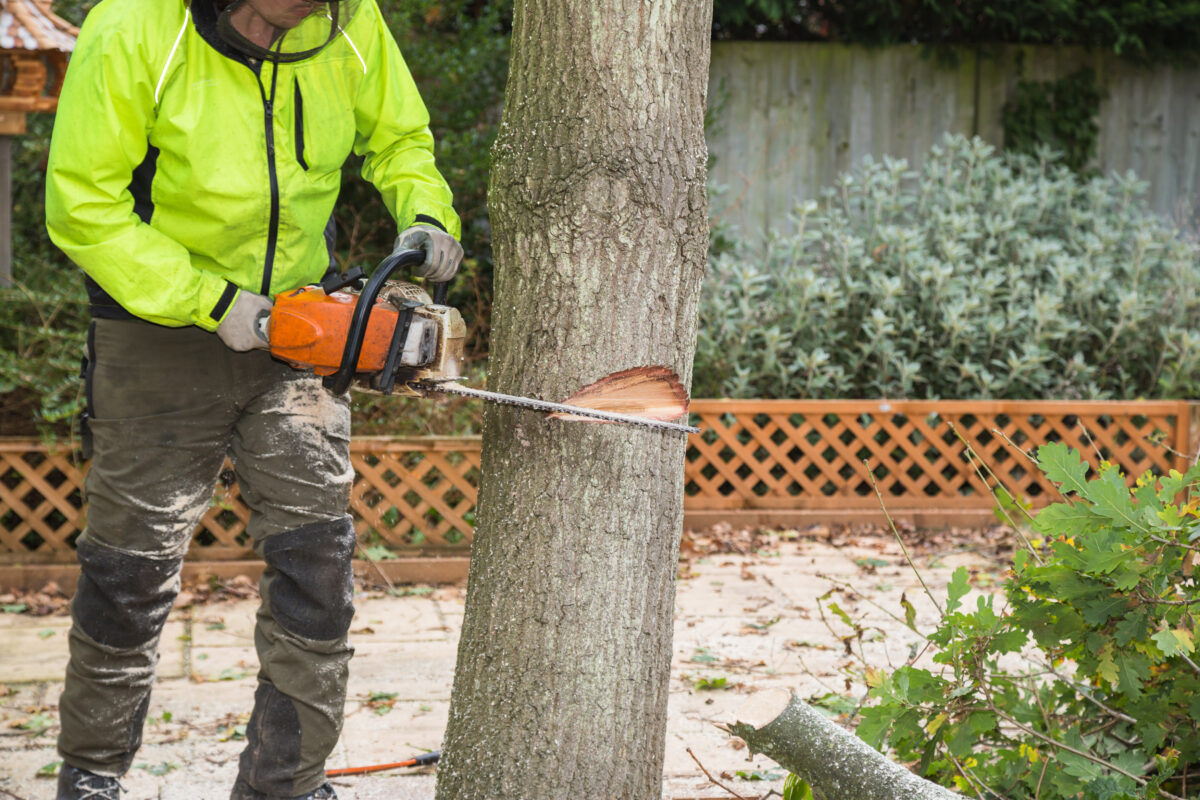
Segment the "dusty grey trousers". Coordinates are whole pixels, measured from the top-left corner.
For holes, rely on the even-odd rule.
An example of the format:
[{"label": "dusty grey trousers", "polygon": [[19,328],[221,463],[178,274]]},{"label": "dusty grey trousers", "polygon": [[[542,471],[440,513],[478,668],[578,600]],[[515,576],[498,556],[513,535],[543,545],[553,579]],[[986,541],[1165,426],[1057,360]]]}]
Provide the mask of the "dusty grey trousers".
[{"label": "dusty grey trousers", "polygon": [[341,732],[350,647],[346,637],[352,615],[354,531],[346,511],[353,474],[349,458],[348,398],[331,395],[316,377],[273,360],[266,352],[232,353],[214,335],[195,328],[169,329],[138,321],[96,320],[89,333],[88,399],[94,454],[85,487],[89,521],[76,546],[82,573],[72,605],[73,621],[58,748],[66,763],[102,774],[119,776],[129,768],[140,743],[154,675],[160,633],[179,589],[182,560],[198,522],[210,505],[217,476],[227,454],[234,465],[242,497],[253,512],[247,527],[255,550],[265,562],[255,640],[261,666],[239,777],[268,797],[295,797],[324,784],[324,762]]}]

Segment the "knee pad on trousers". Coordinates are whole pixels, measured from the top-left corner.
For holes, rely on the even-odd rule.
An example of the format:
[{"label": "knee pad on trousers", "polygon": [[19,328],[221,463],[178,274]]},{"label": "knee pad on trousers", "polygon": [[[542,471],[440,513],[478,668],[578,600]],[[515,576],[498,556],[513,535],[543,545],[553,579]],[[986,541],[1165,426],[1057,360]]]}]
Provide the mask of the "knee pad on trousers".
[{"label": "knee pad on trousers", "polygon": [[182,564],[182,558],[161,560],[148,558],[89,543],[85,540],[77,545],[77,555],[82,569],[73,605],[74,618],[82,631],[99,644],[112,648],[128,649],[145,645],[157,637],[169,614],[179,590],[179,574]]},{"label": "knee pad on trousers", "polygon": [[350,518],[344,517],[340,519],[309,524],[268,538],[263,546],[263,559],[278,573],[270,583],[269,606],[273,617],[285,629],[301,637],[316,640],[336,640],[347,634],[354,613],[352,560],[355,544],[355,534]]}]

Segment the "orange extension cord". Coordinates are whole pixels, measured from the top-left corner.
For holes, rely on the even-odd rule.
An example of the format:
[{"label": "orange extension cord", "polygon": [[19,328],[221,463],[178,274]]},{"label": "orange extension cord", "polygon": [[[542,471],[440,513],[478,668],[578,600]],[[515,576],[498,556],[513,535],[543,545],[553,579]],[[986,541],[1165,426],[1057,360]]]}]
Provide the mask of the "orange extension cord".
[{"label": "orange extension cord", "polygon": [[383,764],[332,769],[326,771],[326,777],[333,777],[362,774],[399,768],[430,765],[437,763],[440,757],[440,751],[430,751],[432,752],[403,761]]}]

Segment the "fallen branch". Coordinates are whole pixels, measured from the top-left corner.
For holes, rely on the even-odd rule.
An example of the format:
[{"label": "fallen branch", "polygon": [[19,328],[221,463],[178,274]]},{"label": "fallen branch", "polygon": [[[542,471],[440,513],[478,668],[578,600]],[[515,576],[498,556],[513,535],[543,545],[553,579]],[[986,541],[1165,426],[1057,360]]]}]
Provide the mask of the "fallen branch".
[{"label": "fallen branch", "polygon": [[963,796],[923,779],[888,759],[851,733],[843,729],[785,689],[761,692],[741,713],[751,720],[721,727],[729,733],[744,740],[751,752],[764,754],[809,783],[816,800],[957,800]]}]

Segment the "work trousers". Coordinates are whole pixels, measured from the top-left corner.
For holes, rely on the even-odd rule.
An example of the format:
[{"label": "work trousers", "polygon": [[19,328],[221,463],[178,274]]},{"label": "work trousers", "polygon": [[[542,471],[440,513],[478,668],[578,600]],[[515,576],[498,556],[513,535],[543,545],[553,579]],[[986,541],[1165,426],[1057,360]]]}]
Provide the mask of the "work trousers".
[{"label": "work trousers", "polygon": [[340,736],[351,647],[346,640],[353,611],[352,557],[356,538],[346,511],[353,474],[349,458],[349,399],[328,392],[318,377],[273,360],[265,351],[238,353],[228,350],[215,335],[194,327],[171,329],[139,321],[100,319],[89,330],[88,400],[93,456],[85,484],[88,525],[76,544],[82,571],[72,606],[73,623],[58,746],[65,763],[114,777],[129,769],[139,745],[154,677],[159,636],[179,589],[182,560],[198,523],[208,508],[225,458],[232,460],[242,498],[251,511],[248,529],[255,551],[265,562],[255,636],[261,669],[238,777],[268,798],[296,797],[324,784],[324,761]]}]

